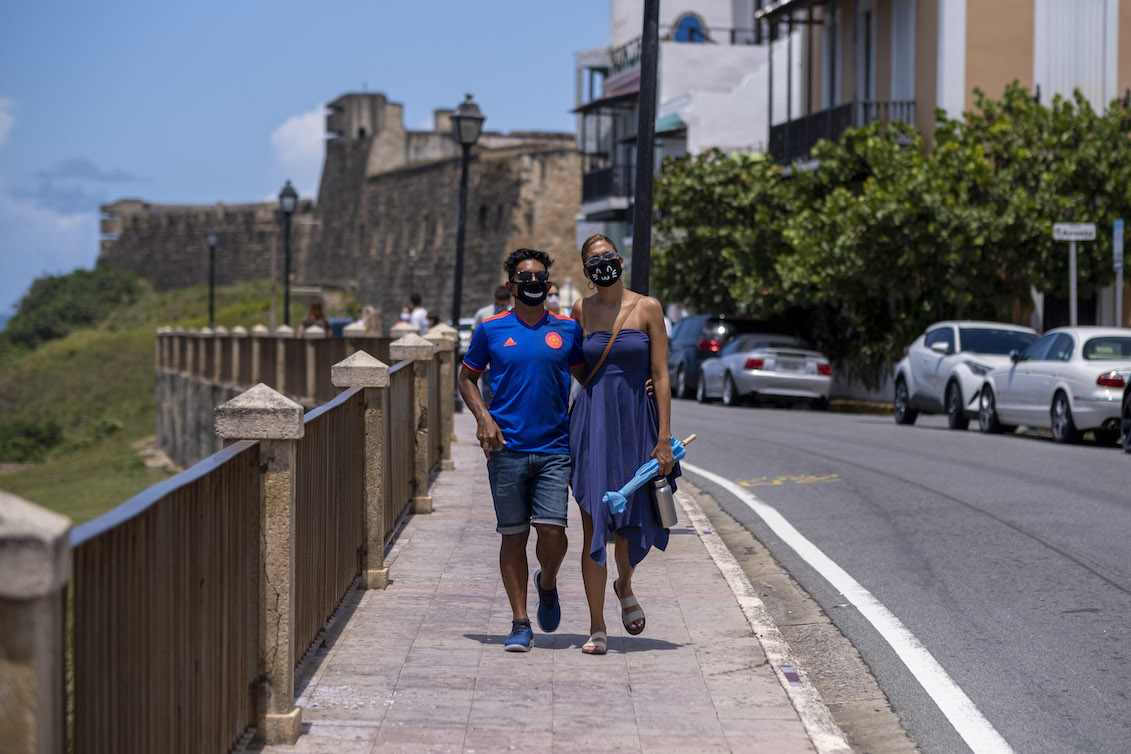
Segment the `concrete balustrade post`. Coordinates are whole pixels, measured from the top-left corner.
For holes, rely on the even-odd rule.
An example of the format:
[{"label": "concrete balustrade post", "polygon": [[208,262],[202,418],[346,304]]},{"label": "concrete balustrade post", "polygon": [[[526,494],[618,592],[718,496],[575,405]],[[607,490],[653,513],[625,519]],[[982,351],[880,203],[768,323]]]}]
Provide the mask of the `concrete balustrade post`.
[{"label": "concrete balustrade post", "polygon": [[231,332],[231,354],[232,384],[239,385],[240,381],[242,362],[241,356],[244,339],[248,337],[248,332],[246,328],[236,325]]},{"label": "concrete balustrade post", "polygon": [[342,331],[342,336],[346,341],[346,353],[352,353],[358,351],[364,351],[370,346],[366,340],[367,331],[364,324],[359,321],[354,321],[344,327]]},{"label": "concrete balustrade post", "polygon": [[434,345],[414,332],[390,343],[390,358],[394,363],[402,361],[413,361],[414,393],[415,456],[414,471],[415,493],[413,501],[413,513],[432,513],[432,499],[428,492],[430,471],[428,460],[430,422],[436,420],[429,417],[428,406],[428,380],[433,361]]},{"label": "concrete balustrade post", "polygon": [[263,479],[260,507],[260,583],[258,601],[258,670],[261,677],[257,736],[269,744],[293,745],[301,733],[302,710],[294,704],[294,661],[292,643],[295,619],[294,595],[295,591],[295,478],[297,442],[304,434],[303,407],[261,383],[215,409],[215,433],[226,441],[259,440]]},{"label": "concrete balustrade post", "polygon": [[269,329],[260,323],[252,327],[251,334],[252,338],[251,357],[251,370],[250,381],[253,385],[259,383],[265,378],[267,370],[264,369],[262,353],[262,340],[270,335]]},{"label": "concrete balustrade post", "polygon": [[169,366],[170,370],[175,371],[184,371],[184,330],[177,328],[172,330],[171,335],[171,343],[170,347],[171,351]]},{"label": "concrete balustrade post", "polygon": [[387,534],[385,527],[385,450],[383,442],[384,424],[384,402],[390,382],[388,366],[364,351],[357,351],[331,368],[332,383],[339,388],[363,388],[364,412],[364,489],[365,511],[363,519],[364,532],[363,537],[364,547],[361,583],[365,589],[384,589],[389,585],[388,570],[383,561],[385,539]]},{"label": "concrete balustrade post", "polygon": [[211,379],[212,375],[208,371],[208,361],[207,356],[209,351],[212,347],[213,337],[213,330],[205,326],[199,331],[200,335],[198,342],[199,353],[197,371],[197,376],[203,379]]},{"label": "concrete balustrade post", "polygon": [[222,326],[217,326],[212,333],[213,343],[213,367],[211,379],[214,383],[220,383],[225,382],[223,371],[223,347],[228,341],[228,329]]},{"label": "concrete balustrade post", "polygon": [[294,329],[286,325],[282,325],[276,328],[275,381],[274,389],[285,396],[289,386],[286,385],[287,342],[294,338]]},{"label": "concrete balustrade post", "polygon": [[407,322],[399,321],[391,328],[390,333],[391,337],[399,339],[400,338],[410,334],[415,334],[419,335],[419,330]]},{"label": "concrete balustrade post", "polygon": [[196,337],[194,331],[190,330],[184,334],[185,353],[184,360],[184,373],[191,376],[195,374],[196,354],[197,354]]},{"label": "concrete balustrade post", "polygon": [[438,361],[439,375],[440,416],[434,426],[441,439],[441,470],[449,471],[454,469],[451,454],[451,442],[454,424],[455,379],[454,360],[458,331],[446,325],[438,325],[429,331],[425,338],[434,344]]},{"label": "concrete balustrade post", "polygon": [[66,750],[65,675],[65,589],[70,573],[69,519],[0,490],[0,739],[4,751],[15,754],[62,753]]},{"label": "concrete balustrade post", "polygon": [[303,331],[304,346],[306,350],[305,369],[305,383],[304,402],[308,405],[316,405],[317,373],[318,368],[316,347],[313,341],[326,339],[327,333],[321,326],[313,325]]}]

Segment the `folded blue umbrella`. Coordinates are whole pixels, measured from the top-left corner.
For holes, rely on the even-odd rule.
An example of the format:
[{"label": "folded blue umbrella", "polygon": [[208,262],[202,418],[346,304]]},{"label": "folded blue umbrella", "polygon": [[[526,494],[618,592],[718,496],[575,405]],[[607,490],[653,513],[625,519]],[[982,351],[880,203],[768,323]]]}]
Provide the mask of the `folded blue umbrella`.
[{"label": "folded blue umbrella", "polygon": [[[609,491],[604,494],[602,499],[608,506],[611,512],[615,514],[621,513],[626,509],[627,496],[655,478],[659,475],[658,461],[653,457],[642,465],[631,479],[618,491]],[[697,436],[693,434],[681,442],[672,437],[671,442],[671,449],[676,462],[682,460],[686,454],[686,445],[691,443]]]}]

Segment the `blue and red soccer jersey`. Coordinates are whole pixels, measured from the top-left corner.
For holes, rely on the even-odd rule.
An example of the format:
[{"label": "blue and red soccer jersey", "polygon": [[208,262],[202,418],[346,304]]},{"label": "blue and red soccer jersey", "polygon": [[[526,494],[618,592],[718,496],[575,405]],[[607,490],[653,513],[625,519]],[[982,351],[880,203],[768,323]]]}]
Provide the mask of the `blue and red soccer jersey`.
[{"label": "blue and red soccer jersey", "polygon": [[463,364],[472,371],[481,372],[490,366],[492,399],[488,410],[499,426],[509,451],[555,454],[569,452],[568,435],[568,399],[570,384],[569,369],[586,363],[582,351],[582,330],[575,320],[546,311],[536,323],[528,324],[514,311],[510,310],[486,319],[473,333]]}]

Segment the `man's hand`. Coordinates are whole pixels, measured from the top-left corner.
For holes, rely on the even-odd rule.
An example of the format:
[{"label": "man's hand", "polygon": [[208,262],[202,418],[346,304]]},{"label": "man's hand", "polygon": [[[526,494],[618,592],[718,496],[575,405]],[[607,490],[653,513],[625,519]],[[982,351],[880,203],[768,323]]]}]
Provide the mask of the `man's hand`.
[{"label": "man's hand", "polygon": [[486,420],[478,422],[476,436],[487,459],[492,451],[497,450],[505,446],[506,442],[500,429],[494,419],[488,416]]}]

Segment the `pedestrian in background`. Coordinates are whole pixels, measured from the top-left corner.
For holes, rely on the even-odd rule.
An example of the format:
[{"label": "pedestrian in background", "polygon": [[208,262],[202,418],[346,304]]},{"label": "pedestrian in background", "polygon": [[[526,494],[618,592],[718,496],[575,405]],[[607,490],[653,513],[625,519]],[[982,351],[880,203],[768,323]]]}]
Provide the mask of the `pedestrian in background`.
[{"label": "pedestrian in background", "polygon": [[309,300],[308,312],[300,324],[296,333],[297,337],[302,337],[306,329],[316,325],[322,328],[328,337],[331,333],[331,326],[324,312],[324,305],[320,298],[315,297]]},{"label": "pedestrian in background", "polygon": [[410,297],[410,302],[412,306],[409,322],[418,332],[422,336],[426,334],[429,328],[428,321],[428,310],[422,306],[422,299],[419,293],[414,292]]}]

